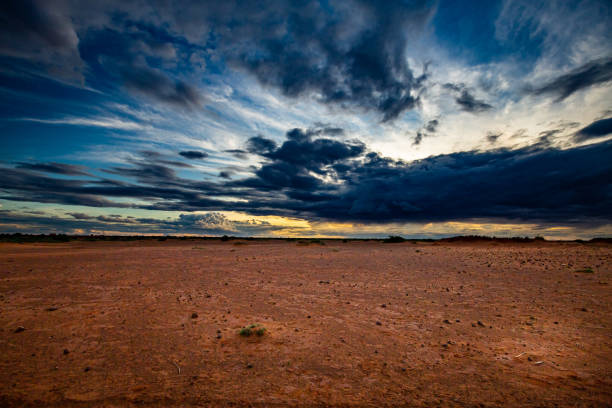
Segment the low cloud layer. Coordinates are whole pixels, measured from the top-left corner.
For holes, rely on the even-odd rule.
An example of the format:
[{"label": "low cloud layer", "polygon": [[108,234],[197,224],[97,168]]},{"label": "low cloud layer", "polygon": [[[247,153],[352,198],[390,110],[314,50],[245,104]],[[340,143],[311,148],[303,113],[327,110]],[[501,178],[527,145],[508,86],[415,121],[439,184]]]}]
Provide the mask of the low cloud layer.
[{"label": "low cloud layer", "polygon": [[[97,207],[124,207],[191,212],[231,210],[261,215],[280,215],[301,217],[309,220],[350,221],[363,223],[418,222],[481,219],[541,223],[592,224],[612,221],[609,173],[612,174],[612,141],[562,150],[539,145],[518,149],[500,149],[483,152],[472,151],[436,156],[412,162],[397,161],[370,151],[364,143],[357,140],[342,141],[328,138],[318,129],[293,129],[287,132],[285,140],[280,146],[261,136],[252,138],[248,144],[249,151],[261,158],[262,163],[250,177],[216,182],[191,180],[179,177],[172,166],[135,159],[131,165],[106,169],[107,174],[119,175],[124,179],[100,178],[93,180],[55,178],[51,169],[46,174],[24,167],[2,168],[4,176],[0,182],[3,199],[52,203],[75,204]],[[127,203],[124,199],[145,200],[145,204]]]}]

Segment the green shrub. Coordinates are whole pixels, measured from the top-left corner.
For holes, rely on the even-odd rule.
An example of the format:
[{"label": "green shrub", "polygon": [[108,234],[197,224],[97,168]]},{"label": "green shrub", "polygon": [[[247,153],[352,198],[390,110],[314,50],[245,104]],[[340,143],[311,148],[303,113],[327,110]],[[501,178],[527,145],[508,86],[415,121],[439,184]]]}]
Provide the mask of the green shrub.
[{"label": "green shrub", "polygon": [[244,327],[239,330],[239,335],[245,337],[249,337],[254,334],[258,336],[259,337],[263,336],[266,332],[266,328],[258,324],[252,324]]}]

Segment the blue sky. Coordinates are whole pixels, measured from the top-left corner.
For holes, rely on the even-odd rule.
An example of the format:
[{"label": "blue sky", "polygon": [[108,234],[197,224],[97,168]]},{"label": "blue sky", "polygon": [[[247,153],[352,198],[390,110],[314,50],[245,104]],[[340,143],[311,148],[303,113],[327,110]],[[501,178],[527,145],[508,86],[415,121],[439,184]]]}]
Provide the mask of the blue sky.
[{"label": "blue sky", "polygon": [[0,232],[35,232],[289,236],[385,236],[392,233],[423,238],[463,234],[502,235],[540,235],[555,238],[582,238],[610,235],[612,212],[612,141],[612,7],[608,1],[388,1],[278,1],[238,2],[108,1],[89,4],[68,0],[36,1],[5,1],[0,7],[0,163],[5,180],[0,181]]}]

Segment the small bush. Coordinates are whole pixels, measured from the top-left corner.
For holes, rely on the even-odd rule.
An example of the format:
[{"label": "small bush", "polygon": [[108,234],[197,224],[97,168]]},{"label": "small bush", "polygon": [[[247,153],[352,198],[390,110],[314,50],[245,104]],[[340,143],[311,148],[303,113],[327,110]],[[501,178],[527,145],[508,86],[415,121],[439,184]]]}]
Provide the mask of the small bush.
[{"label": "small bush", "polygon": [[263,336],[266,332],[266,328],[258,324],[252,324],[244,327],[239,331],[239,335],[245,337],[249,337],[254,334],[258,336],[259,337]]},{"label": "small bush", "polygon": [[402,237],[400,236],[389,236],[387,239],[383,240],[383,243],[399,243],[407,241]]}]

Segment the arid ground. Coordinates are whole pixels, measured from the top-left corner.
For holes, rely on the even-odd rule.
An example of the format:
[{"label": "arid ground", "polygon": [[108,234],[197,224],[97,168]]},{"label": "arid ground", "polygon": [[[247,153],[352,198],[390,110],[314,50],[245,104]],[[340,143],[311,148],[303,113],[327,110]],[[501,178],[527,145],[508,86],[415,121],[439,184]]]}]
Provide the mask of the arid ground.
[{"label": "arid ground", "polygon": [[[0,406],[104,407],[279,406],[548,406],[612,406],[612,246],[604,244],[556,243],[499,244],[495,243],[397,243],[327,241],[325,245],[278,241],[175,241],[73,242],[62,244],[0,244]],[[258,323],[266,329],[264,336],[240,336],[240,327]]]}]

